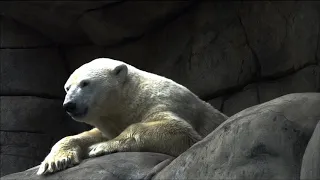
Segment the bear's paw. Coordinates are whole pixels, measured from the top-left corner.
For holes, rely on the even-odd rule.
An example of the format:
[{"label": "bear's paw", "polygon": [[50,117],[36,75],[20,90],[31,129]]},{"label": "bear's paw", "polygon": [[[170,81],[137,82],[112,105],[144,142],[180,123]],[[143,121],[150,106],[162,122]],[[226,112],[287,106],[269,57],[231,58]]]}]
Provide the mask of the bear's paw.
[{"label": "bear's paw", "polygon": [[58,171],[63,170],[67,168],[71,167],[80,163],[80,160],[78,151],[74,150],[56,150],[58,151],[50,152],[49,154],[42,163],[41,163],[37,173],[38,175],[42,175],[55,172]]}]

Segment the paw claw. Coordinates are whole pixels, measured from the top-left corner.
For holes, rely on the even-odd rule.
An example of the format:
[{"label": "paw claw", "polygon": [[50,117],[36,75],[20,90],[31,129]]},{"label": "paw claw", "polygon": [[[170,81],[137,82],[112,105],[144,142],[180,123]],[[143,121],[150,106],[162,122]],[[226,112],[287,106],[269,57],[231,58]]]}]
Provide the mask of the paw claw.
[{"label": "paw claw", "polygon": [[66,169],[66,168],[74,166],[75,164],[79,164],[81,160],[80,159],[78,156],[78,153],[75,151],[57,151],[59,152],[54,152],[49,154],[42,163],[41,163],[37,173],[37,175],[42,175],[55,172]]},{"label": "paw claw", "polygon": [[57,163],[56,161],[56,166],[57,170],[61,169],[62,165],[62,161],[58,161]]},{"label": "paw claw", "polygon": [[46,163],[41,163],[41,164],[37,173],[37,175],[41,175],[44,174],[48,167],[48,164]]},{"label": "paw claw", "polygon": [[109,152],[108,149],[108,144],[106,143],[99,143],[101,144],[96,144],[91,146],[89,149],[90,150],[88,155],[90,156],[88,157],[95,157],[104,155],[108,153]]}]

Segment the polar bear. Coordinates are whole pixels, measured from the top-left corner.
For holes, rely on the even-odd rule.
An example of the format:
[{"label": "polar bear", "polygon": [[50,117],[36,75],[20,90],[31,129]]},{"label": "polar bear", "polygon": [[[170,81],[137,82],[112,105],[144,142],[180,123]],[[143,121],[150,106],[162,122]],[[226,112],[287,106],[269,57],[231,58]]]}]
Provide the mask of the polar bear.
[{"label": "polar bear", "polygon": [[121,61],[108,58],[98,58],[81,66],[73,72],[65,84],[66,95],[63,104],[64,109],[74,120],[92,125],[94,129],[75,135],[66,137],[57,142],[52,148],[50,152],[41,164],[37,173],[39,175],[56,172],[78,164],[83,159],[116,152],[133,151],[145,151],[163,153],[176,157],[212,131],[225,120],[227,117],[207,103],[203,101],[185,87],[165,77],[141,70]]}]

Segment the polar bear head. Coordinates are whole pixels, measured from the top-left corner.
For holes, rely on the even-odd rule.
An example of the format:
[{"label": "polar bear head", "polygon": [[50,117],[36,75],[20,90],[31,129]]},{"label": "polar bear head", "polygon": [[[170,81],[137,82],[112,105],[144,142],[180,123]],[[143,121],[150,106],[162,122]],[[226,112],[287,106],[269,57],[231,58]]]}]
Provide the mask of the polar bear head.
[{"label": "polar bear head", "polygon": [[94,60],[83,65],[74,71],[68,79],[64,87],[66,94],[63,106],[65,110],[74,120],[89,123],[100,117],[104,111],[112,112],[112,108],[115,108],[120,101],[119,100],[128,72],[128,65],[120,61],[115,60],[107,58],[99,58]]}]

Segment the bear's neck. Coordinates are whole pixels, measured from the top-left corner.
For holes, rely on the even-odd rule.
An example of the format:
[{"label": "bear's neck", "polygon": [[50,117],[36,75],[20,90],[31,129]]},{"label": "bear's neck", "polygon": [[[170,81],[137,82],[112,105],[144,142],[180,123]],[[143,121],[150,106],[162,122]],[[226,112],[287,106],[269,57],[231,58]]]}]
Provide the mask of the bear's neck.
[{"label": "bear's neck", "polygon": [[151,99],[146,98],[152,95],[144,91],[145,86],[147,81],[138,76],[136,76],[134,72],[132,75],[130,75],[123,89],[122,97],[121,95],[119,102],[121,102],[113,107],[111,113],[111,110],[106,110],[106,114],[102,115],[96,121],[91,124],[98,128],[107,138],[111,139],[117,136],[130,125],[136,123],[141,122],[148,109],[148,105]]}]

